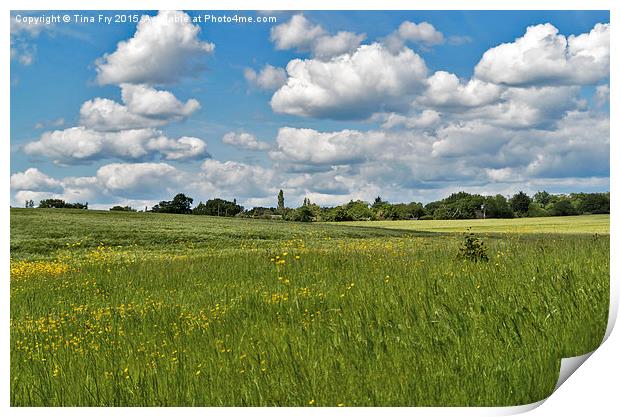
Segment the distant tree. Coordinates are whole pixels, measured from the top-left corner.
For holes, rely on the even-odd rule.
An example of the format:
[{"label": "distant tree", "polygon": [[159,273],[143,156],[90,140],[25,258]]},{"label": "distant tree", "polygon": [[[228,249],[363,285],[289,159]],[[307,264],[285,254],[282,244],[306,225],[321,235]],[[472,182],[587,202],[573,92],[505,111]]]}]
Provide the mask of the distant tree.
[{"label": "distant tree", "polygon": [[110,208],[109,211],[120,211],[131,212],[135,212],[136,210],[129,206],[121,206],[117,205]]},{"label": "distant tree", "polygon": [[208,200],[204,203],[200,202],[197,207],[195,207],[192,213],[198,215],[205,215],[227,217],[231,217],[235,216],[239,214],[243,211],[243,207],[235,203],[236,200],[231,202],[220,198],[216,198],[214,199]]},{"label": "distant tree", "polygon": [[61,199],[44,199],[39,202],[39,208],[63,208],[84,209],[88,209],[88,202],[84,203],[85,204],[79,203],[67,203]]},{"label": "distant tree", "polygon": [[34,201],[32,200],[26,200],[25,204],[25,208],[34,208]]},{"label": "distant tree", "polygon": [[550,213],[553,216],[567,216],[574,215],[578,214],[576,209],[568,198],[565,197],[558,200],[553,203],[553,207],[551,208]]},{"label": "distant tree", "polygon": [[452,193],[449,197],[448,197],[438,202],[432,208],[430,203],[426,206],[427,212],[432,213],[434,219],[471,219],[476,218],[479,213],[484,202],[484,197],[475,193],[474,195],[464,192]]},{"label": "distant tree", "polygon": [[522,191],[512,196],[510,203],[512,208],[514,212],[520,216],[527,214],[529,206],[532,201],[528,195]]},{"label": "distant tree", "polygon": [[278,194],[277,201],[277,205],[278,211],[284,211],[285,207],[284,194],[282,189],[280,189]]},{"label": "distant tree", "polygon": [[510,218],[514,217],[514,213],[511,207],[506,198],[503,195],[499,194],[495,196],[489,196],[484,198],[484,206],[485,216],[489,218]]},{"label": "distant tree", "polygon": [[359,200],[355,201],[351,200],[345,207],[349,217],[353,220],[372,220],[373,214],[367,202]]},{"label": "distant tree", "polygon": [[374,208],[381,207],[384,203],[381,197],[379,196],[377,196],[374,201],[371,207]]},{"label": "distant tree", "polygon": [[304,222],[310,222],[315,220],[320,209],[315,205],[308,204],[304,204],[287,215],[287,220],[297,221]]},{"label": "distant tree", "polygon": [[538,192],[534,194],[533,199],[534,202],[541,205],[543,208],[548,204],[551,202],[552,195],[547,192],[543,190],[544,191],[538,191]]},{"label": "distant tree", "polygon": [[179,193],[174,197],[172,201],[160,201],[158,205],[153,206],[152,211],[162,213],[184,214],[188,214],[192,213],[191,206],[193,202],[193,198],[189,197],[182,193]]},{"label": "distant tree", "polygon": [[610,213],[610,197],[608,193],[589,193],[591,194],[586,194],[581,197],[580,202],[578,209],[581,213],[600,214],[606,214]]}]

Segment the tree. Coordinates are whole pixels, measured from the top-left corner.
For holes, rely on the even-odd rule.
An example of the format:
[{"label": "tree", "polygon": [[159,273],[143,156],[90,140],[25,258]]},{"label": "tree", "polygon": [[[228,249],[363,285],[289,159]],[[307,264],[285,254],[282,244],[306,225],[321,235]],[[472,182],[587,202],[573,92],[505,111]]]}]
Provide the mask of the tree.
[{"label": "tree", "polygon": [[39,202],[39,208],[63,208],[84,209],[88,209],[88,201],[84,204],[80,203],[67,203],[61,199],[44,199]]},{"label": "tree", "polygon": [[117,205],[110,208],[109,211],[120,211],[131,212],[135,212],[136,210],[129,206],[121,206]]},{"label": "tree", "polygon": [[198,205],[192,212],[193,214],[200,215],[205,215],[225,217],[231,217],[235,216],[243,211],[243,207],[239,205],[234,201],[229,201],[218,198],[207,200],[205,203],[201,202]]},{"label": "tree", "polygon": [[186,196],[185,194],[179,193],[174,197],[172,201],[160,201],[158,205],[153,206],[152,211],[155,212],[165,213],[182,214],[188,214],[192,213],[191,206],[193,202],[193,198]]},{"label": "tree", "polygon": [[34,208],[34,201],[32,200],[26,200],[25,204],[25,208]]},{"label": "tree", "polygon": [[277,205],[278,211],[282,212],[285,209],[284,194],[282,189],[280,189],[278,194],[277,201],[278,199]]},{"label": "tree", "polygon": [[534,194],[533,199],[534,202],[541,205],[543,208],[548,204],[551,202],[551,194],[543,190],[544,191],[538,191],[538,192]]},{"label": "tree", "polygon": [[522,191],[512,196],[510,203],[512,208],[514,212],[520,216],[525,215],[528,211],[530,204],[532,201],[528,195]]},{"label": "tree", "polygon": [[565,197],[560,199],[554,203],[552,208],[551,208],[550,212],[552,216],[565,216],[576,215],[577,211],[568,198]]},{"label": "tree", "polygon": [[581,198],[580,206],[579,208],[582,213],[601,214],[608,214],[610,211],[610,201],[609,194],[599,193],[592,193],[586,194]]},{"label": "tree", "polygon": [[499,194],[498,195],[485,197],[484,202],[484,210],[487,218],[511,218],[515,216],[512,209],[506,198],[503,195]]}]

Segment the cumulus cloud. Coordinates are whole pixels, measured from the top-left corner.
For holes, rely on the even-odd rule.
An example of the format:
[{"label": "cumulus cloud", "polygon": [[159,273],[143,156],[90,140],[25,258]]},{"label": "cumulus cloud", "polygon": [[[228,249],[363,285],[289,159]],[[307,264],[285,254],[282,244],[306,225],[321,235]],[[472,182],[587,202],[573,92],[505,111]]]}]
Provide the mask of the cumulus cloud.
[{"label": "cumulus cloud", "polygon": [[124,130],[117,132],[102,132],[80,126],[66,129],[53,131],[44,133],[39,140],[26,144],[23,149],[28,155],[43,156],[51,159],[57,164],[72,164],[95,160],[111,158],[137,160],[159,155],[168,160],[191,159],[207,156],[205,143],[197,138],[184,137],[177,139],[169,139],[156,129],[142,129]]},{"label": "cumulus cloud", "polygon": [[267,142],[258,141],[256,137],[252,134],[245,132],[227,132],[222,138],[222,142],[229,145],[242,149],[256,151],[261,151],[270,149],[271,146]]},{"label": "cumulus cloud", "polygon": [[396,133],[390,133],[383,131],[373,131],[363,132],[355,130],[346,130],[331,132],[319,132],[313,129],[303,129],[288,127],[279,128],[276,140],[277,148],[269,154],[275,160],[308,165],[335,165],[356,164],[380,158],[387,160],[396,160],[405,155],[416,154],[424,149],[427,145],[423,137],[410,132],[406,134]]},{"label": "cumulus cloud", "polygon": [[414,43],[427,47],[444,43],[445,41],[444,35],[431,24],[427,22],[416,23],[408,21],[403,21],[398,29],[393,32],[382,40],[388,49],[395,51],[402,49],[407,43]]},{"label": "cumulus cloud", "polygon": [[171,122],[184,119],[200,108],[199,102],[193,98],[184,103],[180,101],[171,93],[167,91],[157,90],[151,87],[143,85],[121,84],[123,105],[107,98],[94,98],[83,103],[80,110],[80,124],[88,128],[100,131],[118,131],[132,129],[138,129],[163,126]]},{"label": "cumulus cloud", "polygon": [[309,51],[313,53],[313,56],[319,59],[327,59],[347,53],[356,50],[362,41],[366,38],[366,34],[356,34],[352,32],[344,31],[340,31],[333,35],[329,35],[327,31],[317,24],[313,24],[301,14],[295,14],[288,22],[275,26],[271,30],[271,39],[277,49],[283,50],[290,49],[295,49],[299,51]]},{"label": "cumulus cloud", "polygon": [[271,184],[275,174],[273,170],[269,168],[232,161],[223,162],[215,160],[207,160],[201,164],[201,171],[195,186],[206,194],[212,194],[217,191],[222,197],[233,198],[238,198],[242,196],[246,198],[262,197],[266,195],[274,193],[274,189]]},{"label": "cumulus cloud", "polygon": [[294,58],[287,66],[288,79],[286,84],[276,91],[271,100],[271,107],[276,112],[296,115],[337,119],[348,119],[365,118],[376,112],[395,110],[406,107],[408,100],[412,94],[421,90],[425,83],[427,69],[423,59],[407,47],[396,53],[392,53],[379,43],[368,45],[362,45],[353,53],[339,56],[327,62],[313,59],[302,60]]},{"label": "cumulus cloud", "polygon": [[167,120],[146,117],[130,112],[127,107],[110,99],[98,97],[83,103],[80,109],[80,124],[87,128],[99,131],[120,131],[132,129],[139,129],[162,126],[166,124]]},{"label": "cumulus cloud", "polygon": [[428,84],[427,90],[418,100],[419,104],[442,108],[469,107],[476,107],[486,105],[498,100],[503,89],[495,84],[483,82],[477,79],[471,79],[466,83],[462,83],[456,75],[443,71],[437,71],[427,80]]},{"label": "cumulus cloud", "polygon": [[23,172],[18,172],[12,176],[11,188],[14,192],[12,200],[15,204],[21,205],[24,201],[32,199],[36,202],[48,198],[59,198],[67,201],[94,202],[106,202],[112,205],[117,201],[144,197],[151,200],[166,197],[172,192],[176,191],[188,180],[183,173],[167,163],[117,163],[105,165],[99,168],[94,176],[68,177],[57,179],[52,178],[34,168],[30,168]]},{"label": "cumulus cloud", "polygon": [[424,129],[437,126],[441,121],[441,115],[436,110],[426,109],[419,114],[412,116],[406,116],[394,113],[388,114],[382,126],[383,128],[388,129],[400,126],[410,129]]},{"label": "cumulus cloud", "polygon": [[332,36],[322,36],[317,39],[313,47],[313,53],[316,58],[321,59],[327,59],[339,56],[343,54],[355,51],[366,37],[366,34],[357,34],[352,32],[340,31]]},{"label": "cumulus cloud", "polygon": [[143,16],[133,37],[128,40],[119,42],[115,51],[105,55],[96,62],[97,80],[100,84],[119,84],[124,83],[143,84],[167,84],[175,82],[184,77],[195,76],[204,68],[204,57],[213,52],[215,47],[213,43],[201,41],[198,36],[200,30],[199,26],[192,24],[188,15],[179,11],[160,11],[156,16],[152,17]]},{"label": "cumulus cloud", "polygon": [[482,120],[488,124],[517,129],[546,128],[552,128],[568,111],[582,109],[586,104],[580,97],[580,86],[544,86],[542,87],[531,87],[523,88],[513,87],[503,90],[498,101],[494,103],[477,107],[464,108],[455,117],[464,120]]},{"label": "cumulus cloud", "polygon": [[122,98],[128,109],[132,113],[147,117],[160,119],[181,118],[187,117],[200,108],[199,102],[193,98],[184,103],[180,102],[170,91],[157,90],[151,87],[145,85],[121,84]]},{"label": "cumulus cloud", "polygon": [[558,29],[551,24],[547,23],[528,27],[523,37],[517,38],[514,42],[502,44],[486,51],[475,69],[475,76],[487,82],[515,86],[542,85],[576,85],[593,84],[609,75],[610,57],[609,59],[610,25],[597,23],[591,31],[577,36],[571,35],[567,37],[559,33]]},{"label": "cumulus cloud", "polygon": [[295,14],[288,22],[272,27],[270,36],[275,45],[276,49],[282,50],[291,49],[295,49],[308,50],[316,39],[325,34],[325,30],[319,25],[314,25],[301,14]]},{"label": "cumulus cloud", "polygon": [[129,195],[133,196],[148,195],[154,191],[159,191],[167,186],[178,184],[183,176],[176,168],[166,163],[115,163],[102,166],[97,170],[96,177],[96,181],[102,188],[115,195]]},{"label": "cumulus cloud", "polygon": [[258,73],[254,70],[250,68],[246,68],[244,71],[244,77],[251,85],[262,90],[268,91],[272,91],[276,90],[286,83],[286,73],[283,68],[275,67],[267,63]]},{"label": "cumulus cloud", "polygon": [[10,178],[10,185],[11,189],[35,191],[45,190],[46,191],[54,191],[60,188],[60,182],[48,176],[40,171],[36,168],[30,168],[25,171],[13,174]]}]

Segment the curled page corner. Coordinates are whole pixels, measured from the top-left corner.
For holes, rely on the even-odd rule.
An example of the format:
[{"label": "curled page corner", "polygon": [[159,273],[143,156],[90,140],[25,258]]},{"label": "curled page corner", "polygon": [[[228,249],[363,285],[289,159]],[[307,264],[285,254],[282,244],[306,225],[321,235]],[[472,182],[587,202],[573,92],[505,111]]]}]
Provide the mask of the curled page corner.
[{"label": "curled page corner", "polygon": [[593,351],[579,356],[564,358],[561,359],[561,363],[560,368],[559,377],[555,387],[553,391],[554,393],[577,369],[595,352]]}]

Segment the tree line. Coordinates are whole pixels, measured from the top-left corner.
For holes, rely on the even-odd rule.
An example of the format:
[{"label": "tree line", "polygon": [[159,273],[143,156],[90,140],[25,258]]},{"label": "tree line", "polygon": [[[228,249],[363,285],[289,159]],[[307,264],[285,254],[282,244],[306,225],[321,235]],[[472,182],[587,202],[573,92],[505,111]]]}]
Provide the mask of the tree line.
[{"label": "tree line", "polygon": [[[205,215],[225,217],[237,217],[271,219],[306,222],[319,221],[336,222],[345,221],[455,219],[534,217],[579,215],[586,214],[608,214],[610,210],[610,193],[587,193],[553,194],[541,190],[530,197],[523,190],[507,198],[500,194],[493,196],[486,196],[464,192],[454,193],[444,199],[424,204],[419,202],[401,203],[391,203],[377,196],[372,203],[360,200],[353,201],[334,207],[324,207],[311,202],[309,198],[304,198],[302,205],[296,208],[285,207],[284,193],[281,189],[276,198],[277,207],[255,207],[247,210],[235,200],[229,201],[219,198],[211,199],[192,207],[194,199],[181,193],[176,195],[169,201],[161,201],[150,209],[146,206],[144,211],[163,213]],[[40,200],[39,208],[67,208],[88,209],[88,203],[68,203],[60,199]],[[113,206],[109,211],[138,211],[130,206]],[[29,199],[26,203],[26,208],[34,208],[34,202]]]}]

